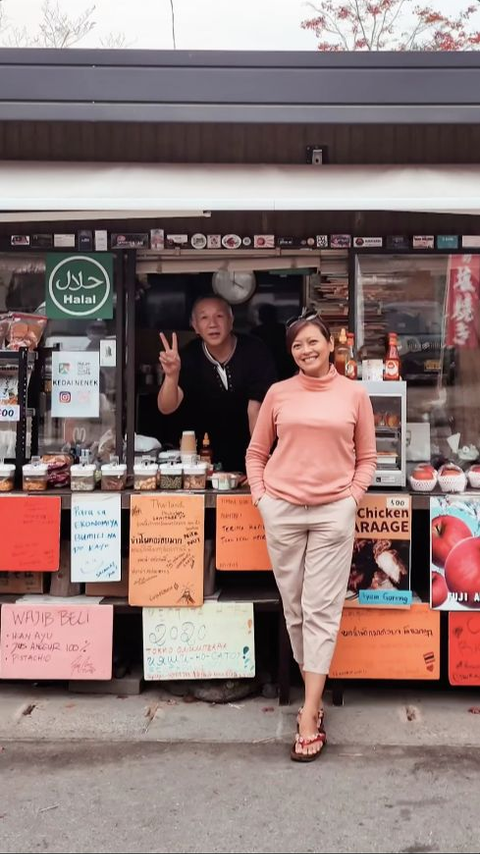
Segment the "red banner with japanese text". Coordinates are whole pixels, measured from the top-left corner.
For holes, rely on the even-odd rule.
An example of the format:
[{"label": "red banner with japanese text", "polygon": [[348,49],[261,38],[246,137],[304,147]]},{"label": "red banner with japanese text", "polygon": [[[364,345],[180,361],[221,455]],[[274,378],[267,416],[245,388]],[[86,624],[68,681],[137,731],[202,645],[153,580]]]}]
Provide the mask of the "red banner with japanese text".
[{"label": "red banner with japanese text", "polygon": [[447,347],[474,348],[478,346],[478,335],[477,331],[480,290],[480,255],[451,255],[449,261],[447,284],[446,309],[446,339],[445,343]]}]

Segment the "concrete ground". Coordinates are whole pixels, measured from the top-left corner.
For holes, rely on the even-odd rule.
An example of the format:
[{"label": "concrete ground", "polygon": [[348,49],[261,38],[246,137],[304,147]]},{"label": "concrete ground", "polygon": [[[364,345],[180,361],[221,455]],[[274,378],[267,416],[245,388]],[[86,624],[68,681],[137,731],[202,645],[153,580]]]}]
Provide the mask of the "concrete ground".
[{"label": "concrete ground", "polygon": [[276,702],[257,697],[225,706],[183,701],[154,686],[137,696],[126,697],[73,694],[58,688],[2,684],[0,691],[0,852],[277,852],[477,852],[480,755],[480,692],[395,691],[347,689],[343,708],[327,707],[326,723],[329,742],[321,759],[304,767],[289,760],[296,705],[280,709]]}]

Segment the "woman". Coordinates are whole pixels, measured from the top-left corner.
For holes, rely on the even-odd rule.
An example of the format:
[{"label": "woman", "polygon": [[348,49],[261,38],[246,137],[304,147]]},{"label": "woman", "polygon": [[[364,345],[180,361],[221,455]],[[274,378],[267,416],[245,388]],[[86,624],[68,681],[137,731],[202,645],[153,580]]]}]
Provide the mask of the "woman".
[{"label": "woman", "polygon": [[335,647],[350,570],[357,508],[373,477],[377,459],[372,405],[363,386],[340,375],[330,362],[334,348],[334,341],[328,327],[316,312],[305,311],[287,324],[287,346],[299,370],[296,376],[271,386],[262,405],[247,453],[247,472],[253,500],[263,517],[269,554],[281,597],[294,656],[300,668],[305,686],[305,702],[297,717],[298,731],[290,758],[296,761],[311,761],[317,758],[326,740],[322,699],[326,678]]}]

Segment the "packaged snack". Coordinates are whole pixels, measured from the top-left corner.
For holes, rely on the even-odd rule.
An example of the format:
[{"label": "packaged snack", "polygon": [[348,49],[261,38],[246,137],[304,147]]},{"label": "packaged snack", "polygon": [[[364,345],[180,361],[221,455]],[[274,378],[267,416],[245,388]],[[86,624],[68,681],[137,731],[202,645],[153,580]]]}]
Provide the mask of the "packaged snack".
[{"label": "packaged snack", "polygon": [[70,471],[72,463],[72,459],[70,455],[61,453],[55,454],[43,454],[40,461],[48,465],[48,485],[54,488],[61,488],[70,486]]},{"label": "packaged snack", "polygon": [[9,316],[10,323],[7,335],[8,341],[7,349],[17,351],[22,347],[26,347],[30,350],[35,350],[38,346],[42,337],[47,321],[46,317],[42,315],[23,313],[11,313]]},{"label": "packaged snack", "polygon": [[7,464],[1,461],[0,466],[0,492],[8,492],[14,490],[15,470],[15,464]]}]

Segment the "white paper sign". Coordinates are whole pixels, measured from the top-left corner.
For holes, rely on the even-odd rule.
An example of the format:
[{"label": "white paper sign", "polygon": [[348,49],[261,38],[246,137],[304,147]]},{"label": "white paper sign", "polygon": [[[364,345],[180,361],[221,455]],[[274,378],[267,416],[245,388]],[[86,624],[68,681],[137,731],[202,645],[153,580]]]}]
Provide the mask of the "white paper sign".
[{"label": "white paper sign", "polygon": [[17,422],[20,420],[20,409],[19,405],[0,405],[0,421],[4,421]]},{"label": "white paper sign", "polygon": [[74,417],[89,418],[98,418],[100,405],[99,382],[99,351],[86,352],[72,351],[52,351],[52,417],[59,418],[70,418]]},{"label": "white paper sign", "polygon": [[143,608],[144,676],[146,680],[204,679],[253,677],[255,673],[255,656],[253,603],[232,603],[206,602],[199,608]]},{"label": "white paper sign", "polygon": [[90,496],[72,495],[71,504],[71,580],[75,582],[121,581],[121,495],[101,493]]},{"label": "white paper sign", "polygon": [[99,344],[100,348],[100,367],[116,367],[116,339],[102,339]]}]

